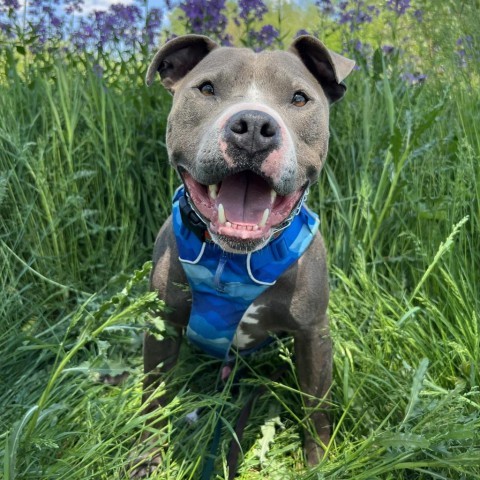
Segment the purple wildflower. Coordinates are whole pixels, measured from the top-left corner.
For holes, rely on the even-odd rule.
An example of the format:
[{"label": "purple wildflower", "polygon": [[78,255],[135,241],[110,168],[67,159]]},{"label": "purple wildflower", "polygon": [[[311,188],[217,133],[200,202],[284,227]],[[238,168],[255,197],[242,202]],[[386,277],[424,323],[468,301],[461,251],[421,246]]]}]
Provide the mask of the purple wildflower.
[{"label": "purple wildflower", "polygon": [[427,75],[417,72],[413,73],[409,72],[407,72],[402,75],[402,79],[404,80],[411,85],[414,85],[424,83],[427,78]]},{"label": "purple wildflower", "polygon": [[364,43],[358,39],[352,39],[344,44],[343,53],[347,55],[352,55],[359,56],[365,58],[371,57],[372,53],[372,46],[368,43]]},{"label": "purple wildflower", "polygon": [[63,30],[64,22],[64,17],[59,16],[58,9],[53,5],[58,4],[58,0],[45,5],[42,0],[35,0],[31,2],[29,26],[32,34],[36,36],[37,42],[33,49],[38,49],[39,45],[43,45],[48,41],[61,40],[64,34]]},{"label": "purple wildflower", "polygon": [[473,40],[472,36],[468,35],[464,37],[459,37],[456,42],[456,44],[457,46],[464,45],[472,46],[473,42]]},{"label": "purple wildflower", "polygon": [[1,20],[0,21],[0,33],[1,33],[8,37],[12,37],[13,35],[11,31],[11,25]]},{"label": "purple wildflower", "polygon": [[97,63],[92,66],[92,70],[96,77],[97,76],[98,78],[102,78],[104,73],[104,68],[100,65]]},{"label": "purple wildflower", "polygon": [[320,10],[324,15],[333,15],[335,12],[335,8],[331,0],[317,0],[315,3]]},{"label": "purple wildflower", "polygon": [[263,16],[268,12],[268,8],[262,0],[238,0],[239,12],[239,16],[243,21],[256,20],[260,21],[263,20]]},{"label": "purple wildflower", "polygon": [[363,0],[353,0],[351,6],[354,7],[347,10],[349,3],[347,2],[340,2],[339,5],[340,11],[339,24],[349,25],[350,31],[352,32],[358,30],[361,25],[367,23],[371,23],[373,19],[373,16],[378,16],[379,12],[378,8],[371,6],[367,6]]},{"label": "purple wildflower", "polygon": [[271,46],[276,40],[279,36],[278,30],[271,25],[264,25],[259,32],[253,30],[249,32],[251,43],[255,51],[260,51]]},{"label": "purple wildflower", "polygon": [[384,45],[383,47],[382,45],[382,50],[385,55],[388,55],[394,52],[395,48],[394,46],[390,45]]},{"label": "purple wildflower", "polygon": [[310,35],[310,33],[306,30],[304,29],[300,29],[302,30],[297,31],[295,35],[295,39],[296,38],[303,35]]},{"label": "purple wildflower", "polygon": [[360,53],[362,52],[364,48],[364,44],[358,39],[354,41],[353,45],[353,49]]},{"label": "purple wildflower", "polygon": [[155,39],[161,27],[162,23],[162,11],[158,8],[153,8],[148,11],[143,35],[147,46],[153,46],[155,43]]},{"label": "purple wildflower", "polygon": [[11,38],[15,37],[14,26],[17,20],[17,11],[20,7],[19,1],[15,0],[4,0],[0,2],[0,33],[3,33],[7,38]]},{"label": "purple wildflower", "polygon": [[387,8],[388,9],[394,12],[399,16],[403,15],[410,7],[411,9],[410,0],[387,0],[386,4]]},{"label": "purple wildflower", "polygon": [[459,58],[461,67],[467,67],[468,63],[474,61],[478,63],[480,56],[477,49],[474,46],[474,42],[472,36],[468,35],[467,36],[459,37],[456,42],[456,53]]},{"label": "purple wildflower", "polygon": [[9,9],[18,10],[20,7],[20,2],[19,4],[18,0],[2,0],[2,1],[0,4],[0,10]]},{"label": "purple wildflower", "polygon": [[180,20],[186,21],[188,27],[192,33],[211,35],[218,38],[223,42],[227,41],[228,39],[224,32],[228,21],[225,13],[225,0],[184,0],[178,7],[183,11],[184,16],[180,17]]},{"label": "purple wildflower", "polygon": [[123,46],[132,47],[142,41],[139,25],[143,17],[140,8],[134,5],[113,4],[107,11],[95,11],[80,20],[78,27],[72,35],[72,42],[76,48],[87,50],[95,48],[104,50],[114,46]]},{"label": "purple wildflower", "polygon": [[65,11],[67,14],[71,14],[75,12],[82,12],[83,7],[84,3],[84,0],[64,0],[64,3],[63,1]]},{"label": "purple wildflower", "polygon": [[320,33],[318,30],[310,32],[304,29],[300,29],[302,30],[297,31],[294,37],[295,38],[296,38],[302,35],[309,35],[314,37],[318,39],[319,38],[321,37]]},{"label": "purple wildflower", "polygon": [[419,9],[416,9],[413,14],[414,17],[420,24],[423,20],[423,10]]}]

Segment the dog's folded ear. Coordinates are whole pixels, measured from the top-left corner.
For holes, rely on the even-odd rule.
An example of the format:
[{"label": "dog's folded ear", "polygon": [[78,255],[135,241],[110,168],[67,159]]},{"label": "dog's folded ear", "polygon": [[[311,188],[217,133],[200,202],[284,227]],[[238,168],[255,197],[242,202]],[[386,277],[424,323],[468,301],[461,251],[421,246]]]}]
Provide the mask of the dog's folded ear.
[{"label": "dog's folded ear", "polygon": [[157,52],[149,66],[146,76],[146,83],[149,87],[153,82],[157,70],[160,75],[162,83],[166,89],[174,93],[175,89],[175,84],[180,80],[202,60],[207,55],[219,45],[207,37],[199,35],[184,35],[173,39],[169,41]]},{"label": "dog's folded ear", "polygon": [[297,37],[288,50],[299,57],[308,69],[320,83],[328,99],[332,103],[342,98],[346,90],[346,87],[343,81],[351,72],[355,65],[354,61],[340,55],[326,48],[324,44],[314,37],[309,35],[304,35]]}]

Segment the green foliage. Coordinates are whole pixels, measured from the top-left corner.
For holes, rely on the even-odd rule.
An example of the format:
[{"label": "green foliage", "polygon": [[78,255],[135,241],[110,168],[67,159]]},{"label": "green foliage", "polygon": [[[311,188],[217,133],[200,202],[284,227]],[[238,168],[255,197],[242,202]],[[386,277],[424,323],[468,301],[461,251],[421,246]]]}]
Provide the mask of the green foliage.
[{"label": "green foliage", "polygon": [[57,64],[50,79],[39,76],[26,83],[18,75],[7,84],[0,85],[0,109],[4,112],[0,120],[0,199],[0,245],[4,261],[3,289],[13,292],[27,288],[39,279],[40,292],[33,288],[32,295],[42,297],[70,297],[75,303],[75,295],[81,291],[93,291],[103,287],[113,273],[120,274],[140,260],[150,258],[150,247],[158,225],[168,216],[168,206],[161,199],[170,197],[176,180],[169,170],[162,137],[156,133],[163,131],[170,102],[168,97],[158,86],[146,90],[138,76],[108,83],[95,75],[88,63],[74,65]]},{"label": "green foliage", "polygon": [[[226,478],[226,456],[237,415],[255,387],[266,384],[268,392],[256,401],[243,441],[239,478],[364,479],[480,479],[480,339],[480,163],[480,103],[478,63],[461,66],[455,51],[457,38],[470,34],[476,42],[475,2],[435,2],[435,14],[428,0],[415,2],[425,10],[424,23],[368,24],[360,37],[373,45],[372,56],[357,55],[360,69],[349,78],[346,100],[332,107],[330,153],[319,183],[310,193],[310,205],[321,214],[321,228],[329,252],[332,291],[329,311],[335,348],[332,402],[333,437],[325,462],[310,470],[304,467],[301,445],[303,414],[293,366],[291,340],[286,339],[236,367],[248,370],[234,397],[230,381],[220,393],[215,390],[218,363],[184,348],[178,365],[154,394],[163,395],[167,384],[178,393],[159,414],[167,423],[157,434],[161,445],[170,443],[155,479],[198,479],[213,436],[218,404],[223,428],[221,447],[215,466],[216,478]],[[164,309],[147,290],[148,264],[134,274],[127,273],[147,261],[156,232],[169,213],[171,196],[178,180],[168,167],[164,136],[170,100],[158,84],[147,90],[142,81],[146,67],[134,59],[118,62],[103,58],[104,75],[100,78],[88,58],[46,59],[34,66],[20,50],[3,55],[5,76],[0,82],[0,368],[0,467],[5,479],[123,479],[142,448],[139,441],[147,416],[141,405],[141,333],[147,328],[162,336],[169,334],[160,320],[154,321],[150,313]],[[428,79],[413,86],[401,79],[407,57],[377,49],[387,37],[397,41],[407,28],[413,33],[402,46]],[[326,25],[327,45],[341,47],[345,32],[312,16],[312,29]],[[285,362],[290,368],[282,382],[268,379]],[[184,421],[185,414],[203,407],[199,421],[193,426]],[[130,375],[121,385],[114,385],[104,379],[127,371]],[[295,12],[295,5],[284,5],[284,11]]]}]

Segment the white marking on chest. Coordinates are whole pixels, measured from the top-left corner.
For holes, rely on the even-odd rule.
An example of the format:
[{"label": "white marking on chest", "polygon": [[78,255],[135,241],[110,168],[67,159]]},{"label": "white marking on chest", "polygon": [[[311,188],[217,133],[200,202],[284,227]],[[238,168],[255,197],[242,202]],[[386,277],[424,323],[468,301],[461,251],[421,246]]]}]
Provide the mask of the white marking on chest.
[{"label": "white marking on chest", "polygon": [[244,332],[243,327],[247,324],[256,325],[258,322],[257,314],[259,309],[262,306],[260,305],[251,304],[245,312],[238,326],[234,337],[232,342],[235,347],[240,349],[244,348],[254,340],[254,337]]}]

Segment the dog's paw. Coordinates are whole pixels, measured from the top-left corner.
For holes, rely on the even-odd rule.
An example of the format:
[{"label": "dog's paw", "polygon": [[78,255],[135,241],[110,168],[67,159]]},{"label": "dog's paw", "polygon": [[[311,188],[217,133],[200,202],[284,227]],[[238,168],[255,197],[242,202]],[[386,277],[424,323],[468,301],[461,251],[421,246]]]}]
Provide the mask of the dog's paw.
[{"label": "dog's paw", "polygon": [[132,463],[132,468],[129,475],[129,479],[136,479],[134,480],[149,478],[152,473],[154,473],[161,463],[161,458],[158,454],[158,456],[146,458],[140,458],[133,462]]},{"label": "dog's paw", "polygon": [[319,464],[322,460],[324,456],[324,449],[319,445],[312,439],[307,439],[305,443],[304,449],[306,461],[308,466],[315,466]]}]

